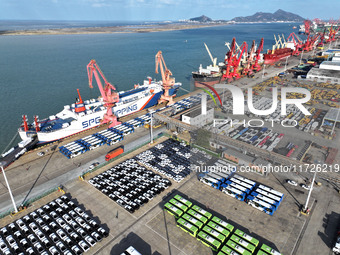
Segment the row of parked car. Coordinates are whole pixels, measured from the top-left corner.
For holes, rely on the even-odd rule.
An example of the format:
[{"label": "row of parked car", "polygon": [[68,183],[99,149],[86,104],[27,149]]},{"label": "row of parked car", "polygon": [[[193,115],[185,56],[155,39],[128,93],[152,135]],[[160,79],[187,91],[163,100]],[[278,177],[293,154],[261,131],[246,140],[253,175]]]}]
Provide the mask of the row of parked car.
[{"label": "row of parked car", "polygon": [[176,140],[169,139],[139,154],[135,157],[140,163],[153,170],[172,179],[177,182],[182,181],[186,176],[190,174],[190,162],[193,154],[190,150],[190,146]]},{"label": "row of parked car", "polygon": [[129,159],[121,163],[94,177],[88,181],[92,185],[129,212],[132,213],[136,210],[159,194],[170,186],[172,182],[168,180],[138,164],[135,159]]},{"label": "row of parked car", "polygon": [[272,151],[283,138],[285,134],[274,132],[266,127],[245,127],[240,121],[230,119],[225,121],[225,123],[215,126],[219,131],[220,134],[226,135],[232,138],[255,146],[270,151]]},{"label": "row of parked car", "polygon": [[65,195],[60,197],[0,229],[0,254],[10,255],[15,254],[29,254],[56,255],[60,254],[69,255],[79,255],[87,251],[103,239],[108,236],[108,232],[101,227],[99,223],[86,213]]},{"label": "row of parked car", "polygon": [[[284,120],[287,125],[293,125],[297,124],[296,126],[299,130],[307,132],[312,131],[320,127],[323,119],[327,112],[326,110],[317,109],[309,107],[310,116],[306,116],[293,104],[288,104],[286,110],[286,115],[281,115],[281,105],[278,105],[276,109],[271,115],[261,116],[265,121],[269,121],[274,120],[274,122],[280,122]],[[255,102],[254,105],[255,108],[260,110],[264,109],[268,109],[272,104],[272,99],[263,97],[255,96],[254,99]]]}]

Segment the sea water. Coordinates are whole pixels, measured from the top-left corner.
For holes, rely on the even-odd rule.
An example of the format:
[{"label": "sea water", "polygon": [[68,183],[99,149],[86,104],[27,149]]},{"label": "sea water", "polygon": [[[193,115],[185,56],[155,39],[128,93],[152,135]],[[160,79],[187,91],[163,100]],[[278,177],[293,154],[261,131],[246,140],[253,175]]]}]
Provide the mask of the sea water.
[{"label": "sea water", "polygon": [[[239,44],[246,40],[250,49],[253,39],[258,45],[262,37],[264,38],[264,50],[271,48],[274,42],[273,34],[284,34],[286,38],[293,31],[292,27],[298,24],[286,23],[273,24],[241,24],[194,29],[148,33],[83,34],[79,35],[60,35],[0,36],[0,154],[17,132],[17,128],[21,125],[23,113],[28,116],[29,122],[33,122],[33,116],[37,115],[42,119],[61,111],[65,105],[74,103],[77,97],[76,88],[80,89],[83,100],[100,96],[95,80],[93,89],[89,89],[86,66],[91,59],[95,59],[109,82],[113,84],[119,92],[133,88],[134,84],[142,83],[147,76],[160,79],[160,74],[155,75],[155,55],[161,49],[167,66],[172,72],[177,81],[183,83],[183,88],[189,91],[191,72],[198,70],[200,63],[204,67],[212,63],[203,43],[207,44],[213,56],[222,62],[228,49],[225,43],[231,41],[234,36]],[[187,93],[180,89],[179,95]]]}]

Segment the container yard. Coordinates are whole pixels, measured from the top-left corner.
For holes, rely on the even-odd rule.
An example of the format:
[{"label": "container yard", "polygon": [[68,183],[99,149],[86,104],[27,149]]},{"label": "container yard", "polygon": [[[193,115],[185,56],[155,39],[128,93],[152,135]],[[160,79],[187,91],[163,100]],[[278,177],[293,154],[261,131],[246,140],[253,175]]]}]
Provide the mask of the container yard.
[{"label": "container yard", "polygon": [[[257,47],[254,42],[249,52],[247,42],[237,46],[235,37],[229,45],[223,68],[215,68],[218,74],[201,76],[195,73],[194,83],[198,89],[176,99],[175,94],[181,87],[165,64],[161,50],[155,55],[156,73],[161,72],[162,80],[158,82],[150,78],[131,90],[119,93],[106,79],[93,59],[87,67],[91,87],[93,74],[101,92],[102,100],[82,101],[80,94],[77,103],[63,109],[64,116],[70,111],[81,119],[101,111],[106,112],[100,125],[80,132],[74,132],[66,138],[31,149],[36,144],[44,141],[39,139],[13,148],[3,156],[3,161],[10,158],[12,162],[1,162],[12,190],[1,180],[0,193],[0,254],[129,254],[219,254],[267,255],[274,254],[330,254],[335,241],[340,220],[339,135],[340,85],[332,80],[311,80],[302,73],[312,72],[316,68],[338,72],[338,65],[324,59],[316,46],[334,42],[336,33],[331,28],[327,40],[322,33],[310,34],[304,42],[293,33],[285,40],[284,36],[275,37],[275,45],[263,55],[263,38]],[[68,125],[60,124],[64,119],[57,115],[41,122],[35,117],[35,124],[29,125],[25,117],[19,132],[43,137],[44,132],[69,132]],[[283,88],[303,88],[312,96],[303,106],[311,115],[304,114],[300,104],[280,104],[267,115],[255,114],[253,110],[266,111],[274,104],[273,92],[278,99],[303,99],[307,94],[291,91],[284,95]],[[246,91],[244,99],[238,102],[245,108],[244,115],[233,114],[235,107],[234,96],[228,85],[234,85]],[[144,102],[141,108],[127,115],[118,107],[136,99]],[[326,54],[335,58],[336,50]],[[21,154],[12,161],[14,151]],[[309,23],[305,21],[304,28],[308,30]],[[207,85],[202,83],[203,78],[208,79]],[[106,83],[104,88],[99,77]],[[306,61],[301,61],[303,52]],[[212,60],[210,50],[205,46]],[[46,125],[53,125],[48,131]],[[157,100],[151,101],[156,94]]]}]

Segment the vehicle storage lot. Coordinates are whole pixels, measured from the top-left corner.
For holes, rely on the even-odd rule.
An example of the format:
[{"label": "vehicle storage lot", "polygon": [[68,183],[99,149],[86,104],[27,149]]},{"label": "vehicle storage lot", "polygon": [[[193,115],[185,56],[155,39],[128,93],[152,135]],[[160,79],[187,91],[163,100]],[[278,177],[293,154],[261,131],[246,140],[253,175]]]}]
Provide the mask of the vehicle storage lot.
[{"label": "vehicle storage lot", "polygon": [[[128,247],[132,245],[143,254],[213,254],[212,250],[207,247],[188,234],[179,229],[176,225],[174,217],[163,210],[163,206],[170,198],[169,193],[173,191],[188,197],[197,204],[244,231],[250,234],[261,241],[279,250],[284,254],[290,254],[299,238],[300,232],[305,233],[308,238],[304,238],[301,242],[302,247],[309,247],[312,255],[314,250],[318,250],[320,255],[327,247],[318,233],[327,232],[330,237],[332,234],[329,229],[325,230],[321,222],[326,213],[330,215],[336,211],[336,207],[327,207],[327,199],[322,200],[322,206],[320,201],[312,216],[314,225],[312,231],[303,231],[303,225],[308,222],[306,217],[299,215],[296,202],[303,203],[307,195],[306,191],[299,187],[294,187],[283,182],[288,178],[293,179],[288,175],[275,174],[277,180],[271,173],[267,179],[251,173],[239,173],[243,176],[283,192],[285,196],[277,212],[272,217],[198,181],[197,177],[194,173],[186,177],[181,183],[172,182],[172,186],[154,198],[135,212],[131,214],[87,182],[78,180],[69,182],[65,187],[67,193],[77,200],[83,210],[102,225],[104,229],[109,230],[109,236],[93,247],[87,254],[119,254]],[[140,153],[148,147],[147,145],[126,156],[87,176],[86,181],[123,161]],[[55,193],[34,204],[27,212],[39,207],[56,198]],[[316,187],[310,202],[314,202],[314,197],[330,195],[324,190],[328,187]],[[13,220],[9,216],[0,221],[0,228]],[[334,196],[330,201],[339,203],[339,198]],[[166,139],[160,138],[156,144]],[[25,212],[19,217],[24,216]],[[304,254],[300,252],[295,254]]]},{"label": "vehicle storage lot", "polygon": [[69,197],[64,195],[42,206],[36,210],[25,215],[19,219],[1,228],[0,247],[2,254],[18,254],[25,251],[25,254],[48,254],[47,251],[54,255],[59,254],[58,250],[66,254],[80,254],[87,251],[98,242],[101,242],[103,237],[107,236],[108,232],[101,228],[99,221],[94,220],[91,216],[78,207],[77,201],[71,201]]},{"label": "vehicle storage lot", "polygon": [[[110,230],[110,236],[99,245],[94,247],[93,251],[98,251],[98,254],[108,254],[113,251],[118,254],[132,244],[142,252],[149,252],[151,247],[152,252],[147,254],[212,254],[211,250],[177,227],[174,217],[163,211],[163,205],[169,198],[166,193],[156,197],[133,214],[129,213],[93,187],[89,188],[89,184],[79,181],[67,190],[96,215],[105,223]],[[279,183],[275,178],[263,179],[256,175],[244,176],[272,187],[286,194],[277,212],[272,217],[216,190],[199,182],[193,173],[189,178],[184,180],[180,183],[174,183],[167,191],[173,190],[189,197],[199,206],[214,211],[216,215],[228,221],[236,227],[249,233],[263,242],[275,247],[285,254],[290,254],[305,221],[304,217],[298,217],[296,202]],[[128,236],[133,236],[132,240],[123,239]],[[301,202],[305,194],[298,193],[301,197]]]}]

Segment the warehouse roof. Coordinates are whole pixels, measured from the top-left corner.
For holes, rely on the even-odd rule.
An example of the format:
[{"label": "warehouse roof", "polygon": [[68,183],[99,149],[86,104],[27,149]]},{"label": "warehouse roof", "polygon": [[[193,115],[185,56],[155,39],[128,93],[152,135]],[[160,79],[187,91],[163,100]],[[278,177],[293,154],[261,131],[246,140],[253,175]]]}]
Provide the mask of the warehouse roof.
[{"label": "warehouse roof", "polygon": [[340,122],[340,108],[331,108],[326,114],[324,118],[326,120],[334,121],[339,122]]},{"label": "warehouse roof", "polygon": [[322,77],[340,78],[340,71],[336,70],[321,69],[317,68],[313,68],[308,72],[307,76],[311,76],[310,75]]},{"label": "warehouse roof", "polygon": [[[194,118],[202,114],[201,113],[202,110],[200,106],[199,108],[197,108],[193,110],[188,113],[185,113],[184,116],[187,116],[191,118]],[[207,112],[213,108],[211,108],[207,107]]]},{"label": "warehouse roof", "polygon": [[227,149],[223,151],[223,153],[233,156],[239,159],[243,160],[247,162],[249,162],[249,163],[254,161],[254,158],[243,153],[239,151],[235,150],[231,148],[227,148]]},{"label": "warehouse roof", "polygon": [[319,65],[322,66],[340,66],[340,62],[336,61],[324,61]]}]

